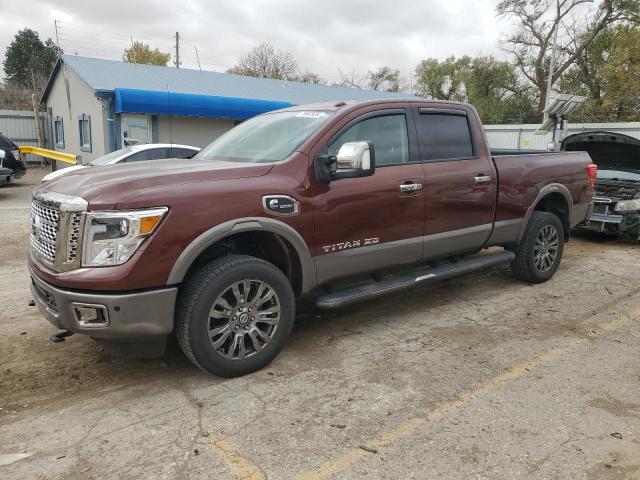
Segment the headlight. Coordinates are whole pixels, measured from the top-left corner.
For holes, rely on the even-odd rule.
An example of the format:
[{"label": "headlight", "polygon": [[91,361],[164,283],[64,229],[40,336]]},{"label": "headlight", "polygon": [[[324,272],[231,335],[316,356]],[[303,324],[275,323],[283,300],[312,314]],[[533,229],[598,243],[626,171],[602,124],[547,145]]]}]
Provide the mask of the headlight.
[{"label": "headlight", "polygon": [[615,207],[615,211],[621,212],[626,211],[631,211],[640,210],[640,197],[639,199],[625,200],[617,202]]},{"label": "headlight", "polygon": [[83,248],[82,265],[86,267],[119,265],[125,263],[139,247],[143,240],[153,232],[168,210],[165,206],[157,208],[133,211],[95,212],[90,212],[86,214]]}]

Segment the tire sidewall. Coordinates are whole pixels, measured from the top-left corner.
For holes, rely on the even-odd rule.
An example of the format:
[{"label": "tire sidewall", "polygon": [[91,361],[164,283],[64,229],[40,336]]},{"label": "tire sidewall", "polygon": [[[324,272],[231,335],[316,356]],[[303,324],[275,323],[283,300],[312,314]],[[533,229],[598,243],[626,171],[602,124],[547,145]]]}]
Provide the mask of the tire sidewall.
[{"label": "tire sidewall", "polygon": [[[194,357],[202,368],[217,375],[228,377],[244,375],[262,368],[272,361],[285,344],[293,325],[295,317],[295,302],[292,290],[287,278],[276,267],[256,259],[256,262],[246,262],[240,265],[232,266],[217,274],[208,281],[204,279],[201,284],[194,306],[190,312],[189,333],[189,340]],[[242,360],[231,360],[225,358],[214,350],[208,338],[208,331],[209,313],[215,299],[234,283],[245,279],[258,280],[266,282],[274,289],[278,297],[281,309],[280,320],[274,335],[266,346],[261,351],[250,357]]]},{"label": "tire sidewall", "polygon": [[[559,267],[563,255],[564,243],[564,230],[561,221],[554,214],[539,212],[544,214],[538,215],[534,218],[525,240],[525,260],[529,274],[535,282],[543,282],[549,280],[555,273]],[[536,240],[541,230],[548,225],[552,225],[558,231],[558,251],[551,267],[547,271],[542,272],[535,266],[534,259],[534,250]]]}]

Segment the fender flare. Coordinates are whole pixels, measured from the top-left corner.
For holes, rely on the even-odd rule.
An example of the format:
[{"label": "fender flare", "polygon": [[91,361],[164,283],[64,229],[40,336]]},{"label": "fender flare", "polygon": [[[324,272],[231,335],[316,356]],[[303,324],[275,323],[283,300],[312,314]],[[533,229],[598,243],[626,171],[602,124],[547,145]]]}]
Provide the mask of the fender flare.
[{"label": "fender flare", "polygon": [[[544,186],[539,192],[531,206],[528,209],[523,221],[521,229],[518,238],[518,242],[522,239],[532,213],[543,198],[552,193],[559,193],[563,195],[567,204],[568,210],[567,212],[569,225],[571,223],[573,204],[573,200],[570,192],[566,186],[558,183],[553,183]],[[564,233],[569,234],[569,231]]]},{"label": "fender flare", "polygon": [[204,232],[192,241],[182,252],[174,264],[167,280],[167,285],[175,285],[182,282],[188,270],[196,259],[209,247],[215,243],[227,237],[241,232],[256,231],[265,231],[279,235],[288,241],[294,248],[299,258],[302,270],[302,293],[308,293],[315,285],[315,265],[307,245],[302,237],[295,229],[283,222],[274,219],[263,217],[247,217],[229,221],[215,226]]}]

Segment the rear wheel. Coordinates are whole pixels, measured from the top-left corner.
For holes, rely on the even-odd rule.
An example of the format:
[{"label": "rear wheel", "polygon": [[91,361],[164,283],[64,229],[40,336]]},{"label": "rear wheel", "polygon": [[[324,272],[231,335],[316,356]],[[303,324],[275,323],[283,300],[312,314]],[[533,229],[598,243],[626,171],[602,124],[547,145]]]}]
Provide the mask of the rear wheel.
[{"label": "rear wheel", "polygon": [[284,345],[293,325],[295,316],[295,300],[291,286],[286,276],[274,265],[255,257],[234,255],[221,258],[206,265],[187,281],[179,299],[176,322],[176,336],[183,351],[192,362],[202,369],[220,376],[233,377],[250,373],[266,366],[280,351]]},{"label": "rear wheel", "polygon": [[562,258],[564,243],[564,233],[562,223],[556,215],[546,212],[534,211],[528,223],[522,239],[515,247],[516,258],[512,263],[512,270],[518,278],[531,283],[540,283],[546,281],[552,277],[556,271]]}]

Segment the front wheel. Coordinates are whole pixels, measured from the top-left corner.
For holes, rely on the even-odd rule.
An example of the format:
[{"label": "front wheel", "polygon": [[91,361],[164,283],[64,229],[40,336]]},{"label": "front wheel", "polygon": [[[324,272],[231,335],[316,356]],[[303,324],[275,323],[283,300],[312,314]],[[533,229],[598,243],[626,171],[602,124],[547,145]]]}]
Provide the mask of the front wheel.
[{"label": "front wheel", "polygon": [[295,301],[293,291],[287,277],[275,266],[263,260],[249,256],[232,255],[221,258],[206,265],[187,281],[179,298],[176,321],[176,336],[183,351],[192,362],[205,371],[224,377],[236,377],[261,369],[272,361],[285,344],[293,325],[295,316]]},{"label": "front wheel", "polygon": [[539,283],[544,282],[551,278],[558,268],[562,257],[564,244],[564,231],[560,219],[554,214],[538,211],[534,211],[528,223],[521,241],[515,247],[516,258],[512,263],[512,270],[518,278],[531,283]]}]

